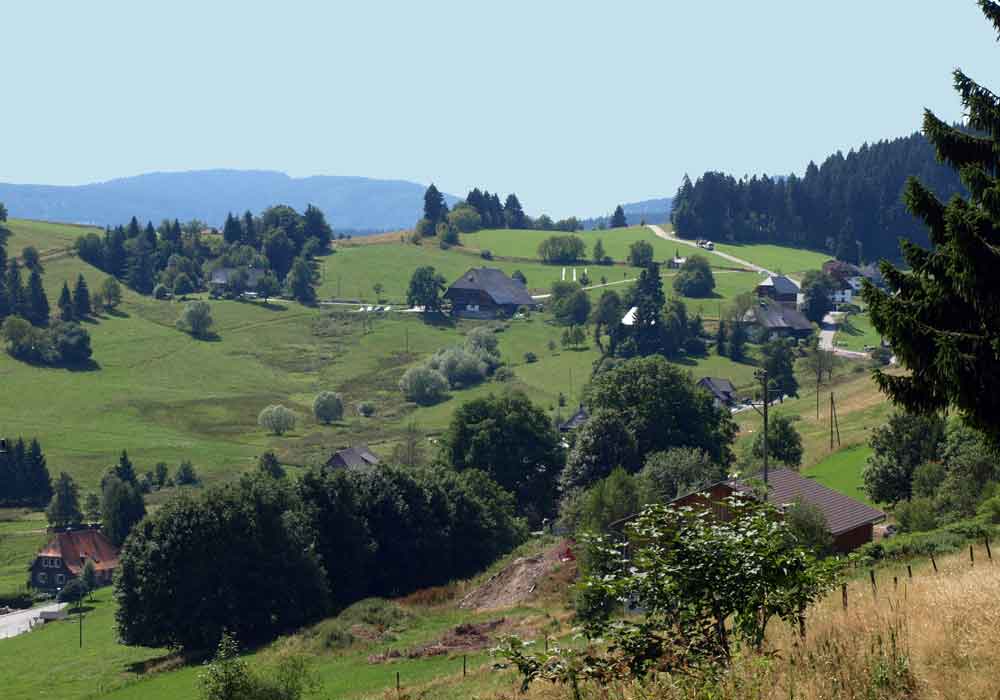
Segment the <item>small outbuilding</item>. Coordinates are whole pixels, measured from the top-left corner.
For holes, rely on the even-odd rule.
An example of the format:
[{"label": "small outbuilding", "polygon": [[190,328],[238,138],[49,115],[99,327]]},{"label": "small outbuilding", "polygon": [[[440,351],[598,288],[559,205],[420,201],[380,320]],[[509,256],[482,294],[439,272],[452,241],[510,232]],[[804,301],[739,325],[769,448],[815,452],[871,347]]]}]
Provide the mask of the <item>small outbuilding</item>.
[{"label": "small outbuilding", "polygon": [[452,313],[457,316],[472,318],[495,318],[499,316],[511,316],[521,307],[536,305],[523,283],[508,276],[500,269],[483,267],[470,269],[450,286],[443,297],[451,303]]},{"label": "small outbuilding", "polygon": [[698,380],[697,385],[710,393],[713,397],[716,407],[732,407],[738,402],[735,387],[730,380],[724,378],[704,377]]},{"label": "small outbuilding", "polygon": [[329,458],[325,464],[326,468],[334,469],[339,468],[362,468],[366,467],[377,466],[381,460],[371,451],[367,445],[362,444],[339,450]]},{"label": "small outbuilding", "polygon": [[766,280],[760,283],[756,288],[756,295],[762,299],[767,298],[793,309],[797,308],[799,290],[799,286],[789,278],[782,275],[769,275]]}]

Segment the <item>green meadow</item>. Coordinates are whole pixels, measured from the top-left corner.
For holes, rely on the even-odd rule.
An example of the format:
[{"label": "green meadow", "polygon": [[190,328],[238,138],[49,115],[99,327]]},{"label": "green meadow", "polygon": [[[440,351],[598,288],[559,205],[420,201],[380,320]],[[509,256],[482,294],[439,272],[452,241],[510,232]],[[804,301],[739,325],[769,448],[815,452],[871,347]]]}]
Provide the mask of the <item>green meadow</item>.
[{"label": "green meadow", "polygon": [[92,231],[103,234],[102,230],[91,227],[68,224],[61,224],[19,219],[10,219],[7,223],[13,234],[8,242],[8,255],[20,255],[22,249],[27,246],[34,246],[42,256],[70,248],[78,237]]},{"label": "green meadow", "polygon": [[715,242],[716,250],[741,258],[773,272],[800,277],[807,271],[821,269],[823,263],[831,259],[831,254],[816,251],[765,244],[751,244],[721,243]]},{"label": "green meadow", "polygon": [[[662,262],[673,257],[676,251],[683,256],[687,255],[683,245],[678,245],[657,237],[650,229],[644,226],[601,230],[577,231],[570,234],[582,239],[586,247],[586,256],[592,257],[593,246],[600,239],[606,253],[617,263],[623,263],[627,258],[630,246],[637,241],[646,241],[653,246],[655,260]],[[547,238],[557,235],[567,235],[568,232],[532,230],[490,229],[462,235],[462,241],[467,248],[479,250],[491,250],[492,255],[526,259],[538,259],[538,245]]]},{"label": "green meadow", "polygon": [[882,336],[874,327],[867,312],[849,314],[844,320],[835,337],[835,344],[839,347],[855,351],[864,351],[866,347],[877,347],[881,344]]}]

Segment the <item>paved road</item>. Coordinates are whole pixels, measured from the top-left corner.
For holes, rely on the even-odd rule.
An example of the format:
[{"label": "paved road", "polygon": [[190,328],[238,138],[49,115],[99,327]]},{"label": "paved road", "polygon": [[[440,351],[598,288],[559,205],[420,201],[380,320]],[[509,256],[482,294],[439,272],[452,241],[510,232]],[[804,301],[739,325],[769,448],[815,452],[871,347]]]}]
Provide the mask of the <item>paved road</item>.
[{"label": "paved road", "polygon": [[819,336],[819,347],[824,350],[831,351],[837,356],[852,359],[870,359],[869,353],[848,350],[836,347],[834,342],[835,336],[845,315],[843,312],[829,312],[823,319]]},{"label": "paved road", "polygon": [[54,603],[48,605],[37,607],[0,616],[0,640],[11,637],[30,631],[32,623],[39,618],[40,614],[44,611],[57,611],[66,607],[67,603]]},{"label": "paved road", "polygon": [[703,251],[710,253],[759,273],[774,274],[768,270],[743,259],[737,257],[717,250],[709,251],[702,249],[693,241],[678,238],[666,232],[660,225],[648,224],[647,227],[654,232],[657,237],[672,242],[696,248]]}]

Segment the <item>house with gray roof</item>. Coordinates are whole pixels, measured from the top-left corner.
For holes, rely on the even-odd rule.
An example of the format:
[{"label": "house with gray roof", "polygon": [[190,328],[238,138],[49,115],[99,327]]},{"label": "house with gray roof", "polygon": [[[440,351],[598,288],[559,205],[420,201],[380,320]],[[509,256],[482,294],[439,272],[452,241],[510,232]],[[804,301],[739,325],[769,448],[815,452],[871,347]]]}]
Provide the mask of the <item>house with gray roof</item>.
[{"label": "house with gray roof", "polygon": [[760,283],[756,288],[756,295],[762,299],[767,298],[784,305],[788,306],[793,309],[797,308],[797,303],[799,291],[799,286],[789,278],[782,275],[769,275],[766,280]]},{"label": "house with gray roof", "polygon": [[326,462],[325,467],[330,469],[343,468],[361,468],[377,466],[381,460],[371,451],[367,445],[361,444],[337,451]]},{"label": "house with gray roof", "polygon": [[801,338],[808,337],[814,330],[814,325],[800,312],[795,309],[771,299],[760,298],[748,313],[748,320],[753,322],[765,329],[770,337],[788,337]]},{"label": "house with gray roof", "polygon": [[443,297],[451,303],[452,313],[457,316],[473,318],[495,318],[499,316],[512,316],[519,307],[532,306],[536,304],[523,283],[508,276],[501,270],[495,268],[481,267],[470,269],[450,286]]}]

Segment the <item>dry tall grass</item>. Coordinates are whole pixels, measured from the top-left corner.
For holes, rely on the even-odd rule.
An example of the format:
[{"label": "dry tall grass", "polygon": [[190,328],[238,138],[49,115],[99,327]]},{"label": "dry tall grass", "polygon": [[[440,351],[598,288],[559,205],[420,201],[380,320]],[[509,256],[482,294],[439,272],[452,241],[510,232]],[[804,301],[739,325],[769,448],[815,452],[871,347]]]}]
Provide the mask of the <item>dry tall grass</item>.
[{"label": "dry tall grass", "polygon": [[[922,566],[909,581],[904,569],[897,585],[893,585],[892,574],[883,572],[875,595],[867,579],[853,581],[848,587],[848,609],[844,611],[839,588],[810,612],[805,640],[783,622],[773,623],[768,635],[768,654],[740,654],[728,671],[706,682],[660,676],[654,684],[584,688],[583,698],[607,700],[645,700],[649,698],[696,700],[746,700],[762,698],[777,700],[868,700],[1000,698],[1000,565],[980,560],[971,568],[967,555],[939,562],[940,574]],[[526,696],[535,700],[562,700],[573,697],[569,688],[538,684]],[[518,697],[510,691],[487,696],[497,699]]]}]

